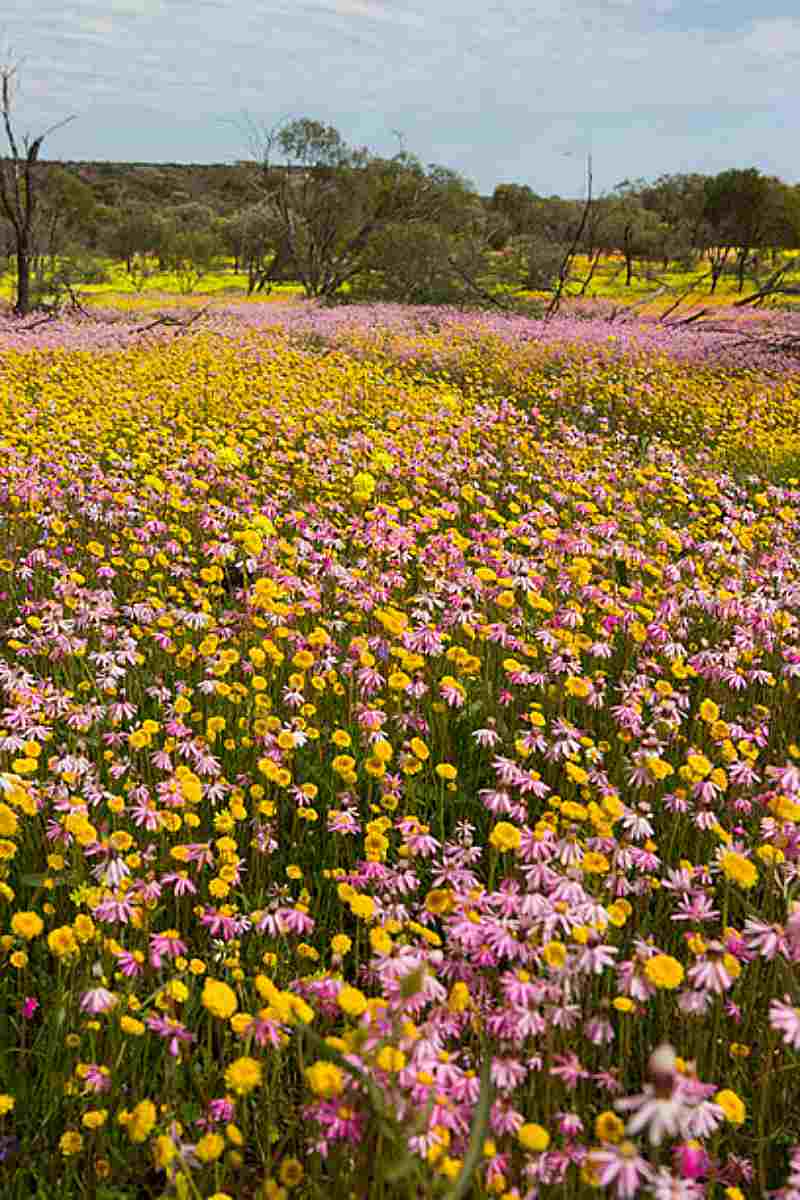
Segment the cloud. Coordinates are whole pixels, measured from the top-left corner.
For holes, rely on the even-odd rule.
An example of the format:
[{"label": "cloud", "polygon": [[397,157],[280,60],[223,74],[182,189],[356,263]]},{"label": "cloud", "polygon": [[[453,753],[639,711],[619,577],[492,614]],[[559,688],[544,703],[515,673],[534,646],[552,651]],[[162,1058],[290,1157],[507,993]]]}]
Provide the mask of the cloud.
[{"label": "cloud", "polygon": [[[18,105],[32,129],[77,109],[86,115],[53,140],[53,152],[74,157],[142,157],[195,158],[219,161],[240,156],[241,147],[226,122],[246,112],[270,125],[282,116],[313,115],[337,125],[346,138],[384,151],[397,149],[390,129],[402,129],[408,150],[463,171],[488,192],[499,179],[520,179],[544,191],[580,192],[583,148],[593,147],[599,186],[610,186],[624,176],[756,162],[787,179],[795,178],[794,148],[787,130],[800,116],[796,84],[800,55],[800,27],[795,0],[764,0],[754,20],[751,0],[486,0],[232,0],[73,0],[72,5],[47,0],[5,0],[4,27],[9,38],[26,57]],[[563,145],[575,146],[578,159],[564,158]]]},{"label": "cloud", "polygon": [[165,0],[105,0],[104,9],[110,10],[112,14],[142,16],[156,16],[166,10]]}]

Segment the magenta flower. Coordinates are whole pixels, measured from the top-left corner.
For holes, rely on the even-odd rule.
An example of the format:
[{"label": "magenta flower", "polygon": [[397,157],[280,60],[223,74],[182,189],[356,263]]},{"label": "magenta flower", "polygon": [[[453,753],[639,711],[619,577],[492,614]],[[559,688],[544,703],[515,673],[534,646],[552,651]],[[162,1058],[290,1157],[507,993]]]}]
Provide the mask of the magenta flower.
[{"label": "magenta flower", "polygon": [[693,1140],[684,1143],[676,1147],[674,1153],[675,1168],[683,1179],[700,1179],[707,1175],[712,1165],[711,1158],[700,1142]]}]

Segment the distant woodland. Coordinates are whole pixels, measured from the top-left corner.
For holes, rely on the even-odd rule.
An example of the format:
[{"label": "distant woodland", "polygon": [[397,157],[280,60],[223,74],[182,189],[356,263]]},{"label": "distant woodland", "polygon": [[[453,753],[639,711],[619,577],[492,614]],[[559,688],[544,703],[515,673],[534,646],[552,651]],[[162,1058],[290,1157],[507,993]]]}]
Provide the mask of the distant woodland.
[{"label": "distant woodland", "polygon": [[135,290],[157,271],[173,273],[187,293],[221,267],[244,279],[248,293],[267,293],[277,282],[294,281],[308,297],[429,303],[475,302],[500,305],[516,288],[556,294],[568,281],[573,295],[588,291],[599,265],[614,257],[621,289],[644,277],[655,282],[688,271],[700,272],[710,294],[724,278],[740,294],[750,287],[792,290],[800,236],[800,189],[749,166],[715,174],[665,174],[652,181],[630,178],[600,197],[592,192],[591,163],[587,163],[586,195],[580,200],[538,195],[528,185],[507,181],[483,197],[456,170],[424,164],[406,150],[388,158],[348,145],[335,128],[304,117],[262,136],[250,160],[229,164],[198,165],[51,161],[40,158],[41,143],[10,142],[0,160],[0,267],[17,281],[17,311],[23,313],[83,283],[104,280],[112,263],[121,265]]}]

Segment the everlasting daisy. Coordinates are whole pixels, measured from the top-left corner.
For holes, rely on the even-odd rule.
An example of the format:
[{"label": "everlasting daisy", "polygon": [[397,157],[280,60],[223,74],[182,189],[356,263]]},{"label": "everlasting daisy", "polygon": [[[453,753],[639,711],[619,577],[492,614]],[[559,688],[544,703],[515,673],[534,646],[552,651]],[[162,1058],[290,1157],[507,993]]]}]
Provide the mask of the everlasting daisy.
[{"label": "everlasting daisy", "polygon": [[800,1051],[800,1008],[792,1004],[789,995],[785,995],[783,1001],[773,999],[770,1004],[769,1011],[769,1022],[771,1027],[781,1033],[783,1037],[784,1044]]}]

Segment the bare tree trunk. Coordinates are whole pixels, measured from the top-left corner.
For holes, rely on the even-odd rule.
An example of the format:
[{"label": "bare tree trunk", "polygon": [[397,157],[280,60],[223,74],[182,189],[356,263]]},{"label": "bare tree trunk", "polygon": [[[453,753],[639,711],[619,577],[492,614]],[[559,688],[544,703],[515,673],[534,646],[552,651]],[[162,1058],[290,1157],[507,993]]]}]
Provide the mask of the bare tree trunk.
[{"label": "bare tree trunk", "polygon": [[14,312],[23,317],[29,313],[31,305],[30,272],[31,268],[29,247],[19,242],[16,249],[17,277],[17,291]]},{"label": "bare tree trunk", "polygon": [[625,286],[630,287],[632,282],[633,266],[632,233],[630,225],[625,228],[623,239],[623,250],[626,269]]},{"label": "bare tree trunk", "polygon": [[744,276],[747,262],[749,255],[749,248],[742,247],[739,252],[737,264],[737,277],[738,285],[737,290],[740,295],[743,292],[744,284]]},{"label": "bare tree trunk", "polygon": [[588,274],[584,280],[579,295],[584,297],[588,288],[592,281],[602,253],[601,249],[598,249],[590,261]]},{"label": "bare tree trunk", "polygon": [[10,155],[0,157],[0,209],[12,226],[14,237],[18,276],[15,312],[24,317],[31,309],[30,273],[31,269],[31,243],[38,197],[39,180],[35,172],[41,148],[46,137],[73,119],[71,117],[52,126],[33,140],[25,137],[20,147],[14,128],[12,112],[17,65],[12,63],[0,64],[0,114]]}]

